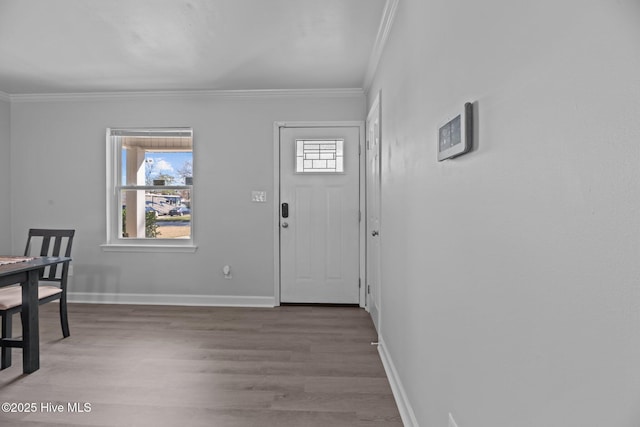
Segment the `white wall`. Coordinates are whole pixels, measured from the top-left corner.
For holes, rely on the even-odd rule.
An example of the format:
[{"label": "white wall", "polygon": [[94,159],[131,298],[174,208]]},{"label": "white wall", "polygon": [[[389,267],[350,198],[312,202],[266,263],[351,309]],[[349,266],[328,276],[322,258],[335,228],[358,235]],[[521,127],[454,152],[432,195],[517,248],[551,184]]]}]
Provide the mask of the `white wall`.
[{"label": "white wall", "polygon": [[[401,0],[392,31],[368,98],[370,104],[380,89],[382,94],[382,323],[381,336],[417,424],[424,427],[445,427],[450,411],[460,427],[637,427],[640,423],[640,6],[635,0],[583,0],[520,2],[505,0],[431,0]],[[473,153],[441,163],[436,162],[436,125],[451,107],[462,106],[465,101],[476,101],[478,145]]]},{"label": "white wall", "polygon": [[10,119],[10,100],[8,96],[0,92],[0,254],[11,254],[11,230],[10,179],[10,140],[11,136]]},{"label": "white wall", "polygon": [[[14,248],[21,248],[28,227],[72,227],[77,229],[71,293],[144,294],[142,300],[161,294],[269,297],[274,296],[273,211],[273,122],[283,120],[361,120],[364,116],[364,95],[348,94],[332,96],[312,95],[228,97],[212,95],[101,97],[56,97],[50,98],[14,97],[12,108],[12,159]],[[100,245],[105,242],[105,131],[106,127],[164,127],[169,126],[192,126],[194,131],[195,234],[198,251],[193,254],[114,253],[101,251]],[[267,190],[268,204],[251,203],[251,190]],[[224,280],[221,270],[226,263],[232,266],[233,280]]]}]

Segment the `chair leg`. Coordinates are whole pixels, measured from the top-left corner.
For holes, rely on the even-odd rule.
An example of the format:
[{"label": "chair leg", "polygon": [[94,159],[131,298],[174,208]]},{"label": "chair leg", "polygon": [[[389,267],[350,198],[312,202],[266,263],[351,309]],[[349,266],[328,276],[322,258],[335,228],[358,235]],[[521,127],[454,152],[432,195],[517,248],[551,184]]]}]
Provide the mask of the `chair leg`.
[{"label": "chair leg", "polygon": [[63,335],[65,338],[69,336],[70,336],[70,334],[68,322],[67,310],[66,295],[63,295],[60,300],[59,302],[60,308],[60,318]]},{"label": "chair leg", "polygon": [[[12,314],[5,311],[2,315],[2,325],[1,338],[11,338],[12,334]],[[5,369],[11,366],[12,362],[11,357],[11,347],[1,347],[1,359],[0,370]]]}]

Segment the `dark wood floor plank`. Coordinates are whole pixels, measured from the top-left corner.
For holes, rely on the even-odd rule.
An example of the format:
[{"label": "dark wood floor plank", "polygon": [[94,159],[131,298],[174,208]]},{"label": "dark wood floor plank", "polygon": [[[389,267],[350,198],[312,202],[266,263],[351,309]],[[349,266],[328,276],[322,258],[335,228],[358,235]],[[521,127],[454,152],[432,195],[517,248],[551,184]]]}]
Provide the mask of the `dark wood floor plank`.
[{"label": "dark wood floor plank", "polygon": [[[35,402],[39,408],[35,413],[0,413],[0,426],[173,426],[266,427],[273,426],[390,427],[402,425],[383,367],[375,347],[370,344],[377,338],[368,314],[361,309],[349,307],[286,306],[273,309],[70,304],[71,337],[62,340],[55,303],[41,306],[41,369],[32,375],[23,375],[20,363],[0,372],[0,402]],[[92,404],[90,413],[69,413],[67,405],[75,402]],[[65,411],[58,413],[42,412],[40,405],[48,402],[65,405]],[[13,333],[20,334],[18,321]]]}]

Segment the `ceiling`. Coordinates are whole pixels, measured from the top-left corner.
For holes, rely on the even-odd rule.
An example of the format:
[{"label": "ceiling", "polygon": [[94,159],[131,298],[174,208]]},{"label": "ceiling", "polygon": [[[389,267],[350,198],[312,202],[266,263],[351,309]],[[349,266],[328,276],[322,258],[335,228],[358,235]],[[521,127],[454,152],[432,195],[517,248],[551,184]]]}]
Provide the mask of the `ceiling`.
[{"label": "ceiling", "polygon": [[76,0],[0,0],[0,91],[9,94],[27,94],[144,91],[362,88],[385,7],[385,0],[122,0],[97,1]]}]

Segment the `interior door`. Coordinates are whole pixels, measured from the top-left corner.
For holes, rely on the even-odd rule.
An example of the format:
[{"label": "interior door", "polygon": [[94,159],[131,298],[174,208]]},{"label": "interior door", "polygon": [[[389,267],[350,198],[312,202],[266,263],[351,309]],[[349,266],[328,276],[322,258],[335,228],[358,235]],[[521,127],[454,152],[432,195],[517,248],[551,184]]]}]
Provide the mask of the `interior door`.
[{"label": "interior door", "polygon": [[379,98],[376,98],[368,116],[366,126],[366,203],[367,220],[366,227],[367,231],[366,252],[366,273],[367,295],[367,305],[375,326],[379,331],[381,291],[380,286],[381,279],[380,260],[380,199],[381,190],[380,177],[380,113]]},{"label": "interior door", "polygon": [[322,303],[355,304],[359,302],[359,151],[360,127],[280,127],[280,298],[282,303]]}]

